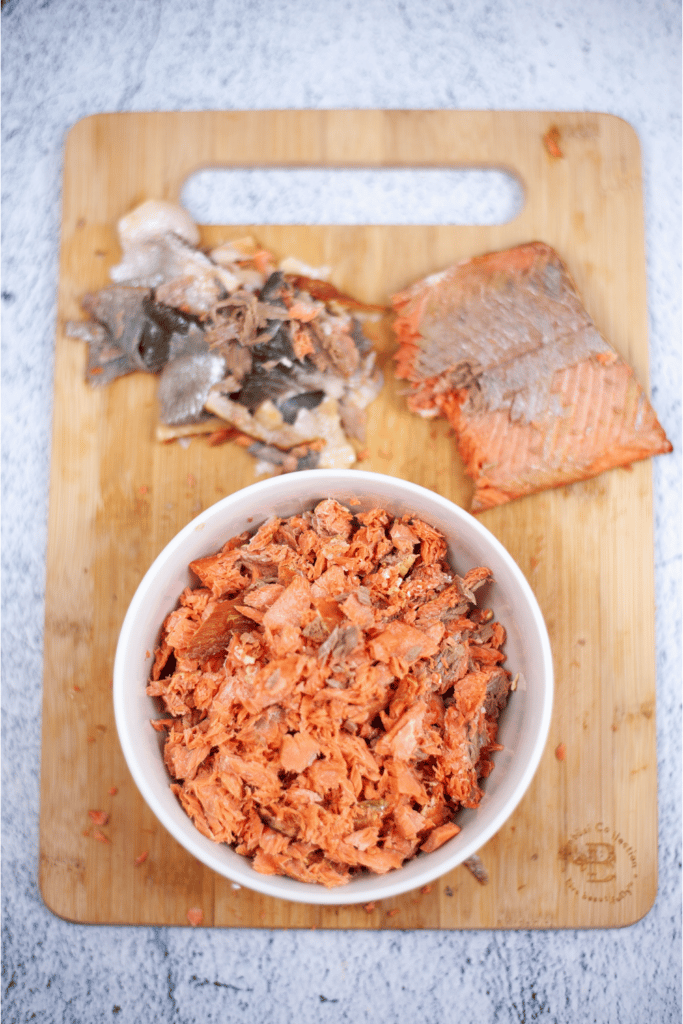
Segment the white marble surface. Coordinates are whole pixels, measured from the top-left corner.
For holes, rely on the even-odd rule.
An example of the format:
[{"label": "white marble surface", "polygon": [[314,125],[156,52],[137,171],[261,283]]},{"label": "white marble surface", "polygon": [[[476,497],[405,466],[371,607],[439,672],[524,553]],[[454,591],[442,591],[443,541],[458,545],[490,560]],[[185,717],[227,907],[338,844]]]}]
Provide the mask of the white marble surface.
[{"label": "white marble surface", "polygon": [[[193,0],[7,0],[2,9],[2,426],[2,741],[3,765],[2,838],[3,1020],[78,1022],[314,1022],[572,1022],[673,1022],[681,1020],[680,597],[681,538],[680,127],[680,7],[677,0],[499,0],[495,4],[474,0],[280,0]],[[655,460],[660,881],[656,904],[641,922],[612,931],[344,932],[289,932],[77,926],[55,918],[43,905],[37,882],[43,605],[62,147],[67,130],[79,117],[99,111],[271,107],[472,108],[598,110],[618,114],[633,124],[641,139],[644,168],[652,394],[660,418],[677,449],[674,455]]]}]

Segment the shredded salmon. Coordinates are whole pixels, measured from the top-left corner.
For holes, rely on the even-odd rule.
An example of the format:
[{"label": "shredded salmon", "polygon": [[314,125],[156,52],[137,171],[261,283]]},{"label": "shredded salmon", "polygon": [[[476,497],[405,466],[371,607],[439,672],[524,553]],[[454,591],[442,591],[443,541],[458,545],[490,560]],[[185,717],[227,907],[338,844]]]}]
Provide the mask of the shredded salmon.
[{"label": "shredded salmon", "polygon": [[503,667],[506,631],[487,608],[477,608],[476,591],[492,583],[491,570],[476,565],[461,576],[448,563],[445,537],[413,514],[396,517],[379,508],[359,513],[328,498],[306,513],[263,523],[254,533],[231,538],[217,553],[191,563],[200,585],[185,590],[163,625],[146,693],[159,699],[162,714],[152,725],[165,733],[164,758],[173,791],[201,833],[251,859],[255,871],[333,887],[364,871],[382,874],[399,868],[410,858],[437,849],[461,830],[454,818],[461,807],[477,807],[482,797],[481,781],[493,768],[499,714],[507,699],[512,677]]}]

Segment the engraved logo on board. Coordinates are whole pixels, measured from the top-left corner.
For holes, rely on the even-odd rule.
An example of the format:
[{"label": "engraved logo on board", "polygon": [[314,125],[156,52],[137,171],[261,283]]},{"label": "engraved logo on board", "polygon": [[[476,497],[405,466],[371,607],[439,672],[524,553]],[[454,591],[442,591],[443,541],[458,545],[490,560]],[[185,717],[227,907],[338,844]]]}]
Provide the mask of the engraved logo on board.
[{"label": "engraved logo on board", "polygon": [[636,852],[617,830],[599,821],[573,833],[559,851],[559,856],[563,863],[566,888],[583,900],[598,903],[617,903],[633,893],[634,883],[638,876]]}]

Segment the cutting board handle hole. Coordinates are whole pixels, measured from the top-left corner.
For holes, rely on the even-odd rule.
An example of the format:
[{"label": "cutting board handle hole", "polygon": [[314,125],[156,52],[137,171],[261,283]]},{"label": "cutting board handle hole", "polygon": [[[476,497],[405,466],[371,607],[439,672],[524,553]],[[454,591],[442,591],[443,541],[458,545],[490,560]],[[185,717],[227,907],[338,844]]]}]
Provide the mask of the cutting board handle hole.
[{"label": "cutting board handle hole", "polygon": [[203,224],[330,224],[353,225],[379,224],[492,225],[507,223],[519,215],[524,205],[524,190],[520,181],[506,170],[489,168],[215,168],[198,170],[186,180],[181,190],[180,201],[196,222]]}]

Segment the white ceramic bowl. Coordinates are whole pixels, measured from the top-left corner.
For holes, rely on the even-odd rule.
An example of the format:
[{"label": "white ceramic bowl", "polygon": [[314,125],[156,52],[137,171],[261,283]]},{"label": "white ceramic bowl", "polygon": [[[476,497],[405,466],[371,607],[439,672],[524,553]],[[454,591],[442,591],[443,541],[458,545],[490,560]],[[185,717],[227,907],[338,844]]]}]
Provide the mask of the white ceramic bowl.
[{"label": "white ceramic bowl", "polygon": [[[115,716],[121,745],[131,773],[147,804],[171,835],[201,862],[232,881],[270,896],[311,904],[350,904],[385,898],[416,888],[448,872],[483,846],[501,827],[525,794],[539,762],[548,734],[553,694],[553,672],[550,645],[540,608],[524,576],[504,547],[478,520],[440,495],[398,478],[355,470],[310,470],[261,481],[227,497],[201,513],[167,545],[144,576],[129,607],[120,635],[114,669]],[[354,512],[381,506],[396,516],[412,512],[443,532],[448,539],[450,564],[462,575],[472,566],[487,565],[495,577],[485,600],[507,631],[505,667],[520,678],[500,718],[498,740],[505,748],[494,755],[495,769],[483,784],[484,796],[478,808],[459,811],[460,833],[433,853],[419,855],[402,867],[385,875],[363,874],[342,887],[329,889],[283,877],[258,874],[247,859],[199,834],[173,794],[162,757],[163,738],[149,723],[161,712],[145,691],[161,626],[186,586],[198,583],[187,567],[190,561],[217,551],[228,539],[246,530],[254,530],[270,516],[288,517],[331,497],[343,503],[357,497],[361,503]]]}]

